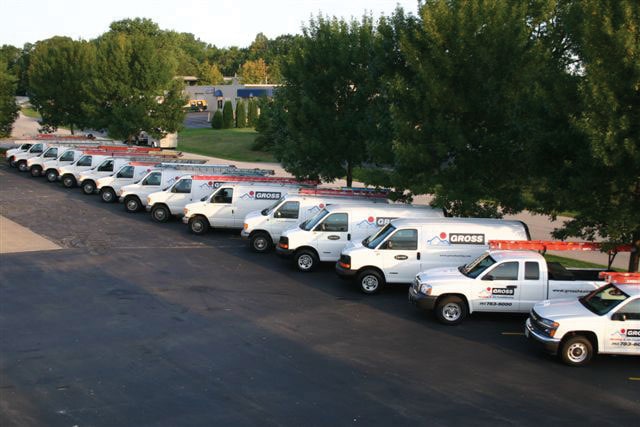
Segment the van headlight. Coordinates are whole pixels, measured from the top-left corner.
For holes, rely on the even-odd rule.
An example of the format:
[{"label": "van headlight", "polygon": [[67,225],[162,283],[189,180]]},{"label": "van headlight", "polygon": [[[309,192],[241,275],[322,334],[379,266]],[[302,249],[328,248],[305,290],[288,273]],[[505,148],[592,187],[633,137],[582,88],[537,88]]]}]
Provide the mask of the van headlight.
[{"label": "van headlight", "polygon": [[420,286],[420,293],[424,294],[425,295],[431,295],[432,290],[432,286],[428,284],[423,284],[421,285]]},{"label": "van headlight", "polygon": [[150,197],[147,197],[147,205],[150,205],[151,204],[151,200]]},{"label": "van headlight", "polygon": [[248,223],[244,223],[243,225],[243,229],[246,230],[250,227],[249,226]]},{"label": "van headlight", "polygon": [[183,211],[184,216],[188,216],[188,212],[189,212],[188,208],[184,208]]}]

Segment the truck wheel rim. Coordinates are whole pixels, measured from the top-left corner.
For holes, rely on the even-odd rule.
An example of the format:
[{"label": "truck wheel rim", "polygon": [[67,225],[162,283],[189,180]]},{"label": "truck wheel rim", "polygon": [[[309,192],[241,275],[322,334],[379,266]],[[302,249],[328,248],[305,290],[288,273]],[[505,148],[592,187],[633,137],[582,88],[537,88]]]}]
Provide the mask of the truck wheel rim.
[{"label": "truck wheel rim", "polygon": [[67,187],[71,187],[73,184],[73,180],[72,182],[71,178],[65,178],[64,181],[64,185]]},{"label": "truck wheel rim", "polygon": [[57,176],[57,174],[53,172],[49,172],[47,175],[47,180],[50,182],[52,182],[56,180]]},{"label": "truck wheel rim", "polygon": [[27,166],[26,163],[22,162],[21,161],[18,165],[18,169],[22,172],[26,171],[27,170]]},{"label": "truck wheel rim", "polygon": [[160,221],[162,221],[164,220],[166,216],[164,210],[162,209],[157,209],[154,214],[155,218]]},{"label": "truck wheel rim", "polygon": [[126,205],[128,210],[131,211],[135,211],[138,209],[138,205],[137,201],[133,200],[129,200]]},{"label": "truck wheel rim", "polygon": [[35,167],[31,169],[31,175],[35,177],[36,177],[40,175],[40,169],[36,167]]},{"label": "truck wheel rim", "polygon": [[263,251],[266,248],[267,244],[266,239],[263,237],[258,237],[254,239],[254,248],[259,251]]},{"label": "truck wheel rim", "polygon": [[449,321],[455,321],[459,319],[461,314],[461,311],[459,305],[452,303],[450,303],[445,305],[442,309],[442,314],[445,319]]},{"label": "truck wheel rim", "polygon": [[103,191],[102,199],[106,202],[111,202],[113,199],[113,193],[110,191],[105,191],[104,193]]},{"label": "truck wheel rim", "polygon": [[194,220],[192,223],[192,230],[196,233],[200,233],[203,231],[204,227],[202,221],[198,220]]},{"label": "truck wheel rim", "polygon": [[84,191],[86,194],[90,194],[93,193],[94,189],[93,185],[91,184],[85,184],[84,187]]},{"label": "truck wheel rim", "polygon": [[372,275],[366,275],[362,280],[362,286],[365,291],[371,292],[375,291],[378,287],[378,281],[376,277]]},{"label": "truck wheel rim", "polygon": [[298,265],[300,269],[305,270],[309,270],[311,267],[313,263],[312,257],[311,256],[307,254],[302,254],[298,259]]},{"label": "truck wheel rim", "polygon": [[588,353],[586,345],[582,343],[573,343],[568,347],[567,351],[567,355],[570,361],[574,363],[580,363],[585,361]]}]

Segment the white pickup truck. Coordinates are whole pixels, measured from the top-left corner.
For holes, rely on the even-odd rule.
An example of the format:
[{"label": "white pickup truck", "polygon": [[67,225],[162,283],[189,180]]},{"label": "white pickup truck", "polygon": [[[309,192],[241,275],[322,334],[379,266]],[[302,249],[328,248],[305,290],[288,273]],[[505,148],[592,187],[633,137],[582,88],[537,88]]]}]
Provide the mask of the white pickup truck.
[{"label": "white pickup truck", "polygon": [[422,308],[435,311],[437,319],[444,324],[453,325],[461,323],[467,315],[473,312],[516,312],[527,313],[538,301],[582,296],[604,285],[605,281],[599,279],[599,273],[605,270],[577,269],[567,269],[558,263],[547,262],[541,254],[528,250],[489,250],[468,264],[459,267],[439,268],[430,269],[418,274],[409,290],[409,301]]},{"label": "white pickup truck", "polygon": [[526,322],[525,333],[530,339],[539,343],[550,353],[559,355],[564,362],[571,366],[583,366],[591,360],[594,354],[640,355],[640,273],[605,273],[605,280],[610,283],[578,299],[545,300],[536,304]]}]

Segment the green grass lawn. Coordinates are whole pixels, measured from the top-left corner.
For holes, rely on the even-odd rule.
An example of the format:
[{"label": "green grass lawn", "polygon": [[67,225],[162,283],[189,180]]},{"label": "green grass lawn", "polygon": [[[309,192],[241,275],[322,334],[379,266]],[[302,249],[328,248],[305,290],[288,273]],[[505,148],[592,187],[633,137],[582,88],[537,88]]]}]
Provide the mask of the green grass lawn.
[{"label": "green grass lawn", "polygon": [[205,129],[185,129],[179,133],[178,144],[178,150],[230,160],[258,162],[274,162],[276,161],[272,154],[265,152],[251,150],[251,147],[257,135],[256,131],[252,129]]},{"label": "green grass lawn", "polygon": [[39,119],[41,118],[40,114],[35,110],[31,108],[26,107],[22,107],[21,110],[22,114],[23,114],[28,117]]},{"label": "green grass lawn", "polygon": [[[568,268],[606,268],[606,265],[601,265],[574,259],[563,257],[547,254],[543,255],[547,261],[553,262],[557,262]],[[614,268],[613,270],[618,271],[624,271],[626,270]]]}]

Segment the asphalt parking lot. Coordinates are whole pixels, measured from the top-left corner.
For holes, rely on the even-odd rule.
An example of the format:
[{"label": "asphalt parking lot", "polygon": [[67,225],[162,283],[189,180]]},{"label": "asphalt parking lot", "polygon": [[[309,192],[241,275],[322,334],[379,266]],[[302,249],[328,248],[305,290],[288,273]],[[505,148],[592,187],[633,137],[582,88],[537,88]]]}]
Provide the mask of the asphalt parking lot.
[{"label": "asphalt parking lot", "polygon": [[301,274],[275,255],[252,254],[236,232],[212,232],[202,237],[190,235],[182,223],[154,224],[146,213],[127,214],[120,204],[108,205],[93,197],[18,172],[0,165],[0,214],[61,246],[61,250],[3,254],[0,260],[0,426],[222,425],[538,425],[542,424],[635,425],[640,417],[640,365],[637,358],[601,356],[586,368],[568,368],[529,344],[521,333],[525,316],[474,315],[461,327],[446,327],[408,305],[406,288],[399,285],[371,298],[336,277],[330,264],[312,274]]}]

